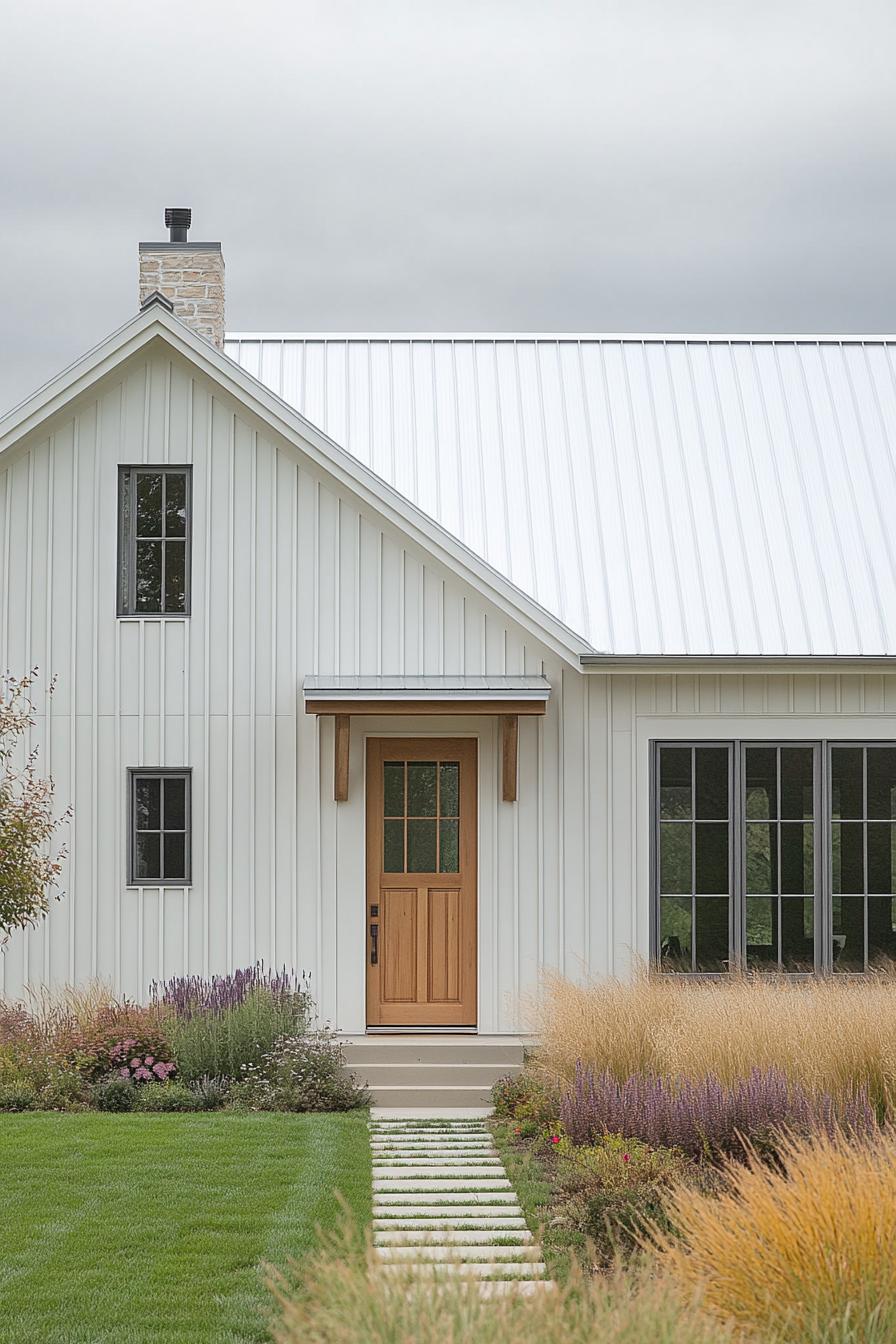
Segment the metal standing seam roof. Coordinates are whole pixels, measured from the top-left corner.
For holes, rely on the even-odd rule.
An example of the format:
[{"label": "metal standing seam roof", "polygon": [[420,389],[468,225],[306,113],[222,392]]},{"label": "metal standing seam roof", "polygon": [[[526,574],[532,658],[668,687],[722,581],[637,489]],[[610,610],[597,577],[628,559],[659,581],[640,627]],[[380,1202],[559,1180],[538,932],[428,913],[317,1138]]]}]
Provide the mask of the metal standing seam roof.
[{"label": "metal standing seam roof", "polygon": [[359,699],[368,700],[378,698],[412,700],[469,700],[474,699],[547,701],[552,690],[546,677],[535,675],[501,675],[479,676],[457,675],[433,676],[404,675],[388,676],[309,676],[303,682],[304,699],[347,700]]},{"label": "metal standing seam roof", "polygon": [[896,542],[892,526],[896,493],[896,340],[886,337],[710,337],[260,334],[229,335],[225,352],[599,651],[618,656],[883,656],[896,654]]}]

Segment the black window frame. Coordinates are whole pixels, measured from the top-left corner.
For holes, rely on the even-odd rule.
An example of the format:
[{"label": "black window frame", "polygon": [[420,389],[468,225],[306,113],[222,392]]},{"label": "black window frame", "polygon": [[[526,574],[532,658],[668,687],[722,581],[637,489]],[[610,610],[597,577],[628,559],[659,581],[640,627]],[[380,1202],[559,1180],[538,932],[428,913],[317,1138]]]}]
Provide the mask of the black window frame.
[{"label": "black window frame", "polygon": [[[186,888],[192,886],[192,767],[129,767],[127,772],[128,782],[128,811],[127,886],[131,888]],[[184,800],[184,841],[185,875],[177,878],[162,877],[151,879],[138,877],[136,873],[136,794],[138,781],[146,779],[157,779],[161,781],[169,778],[181,778],[185,781]],[[167,832],[164,823],[164,810],[160,817],[160,856],[164,868],[164,836]]]},{"label": "black window frame", "polygon": [[[809,738],[704,738],[690,737],[650,740],[650,839],[649,862],[650,894],[650,964],[663,975],[715,979],[747,970],[746,955],[746,826],[748,820],[745,807],[746,749],[798,747],[813,749],[813,826],[814,965],[812,970],[754,969],[756,974],[776,974],[805,979],[832,971],[832,903],[830,874],[831,860],[831,823],[829,789],[831,745],[894,745],[874,742],[858,743]],[[699,748],[704,747],[729,749],[729,843],[730,885],[728,969],[723,971],[679,970],[661,965],[660,825],[659,761],[663,748]]]},{"label": "black window frame", "polygon": [[[188,619],[191,613],[192,525],[193,512],[192,463],[158,463],[120,464],[118,468],[118,492],[117,501],[118,523],[117,554],[117,618],[122,619],[181,620]],[[186,514],[184,567],[184,610],[165,611],[164,552],[167,538],[161,537],[163,560],[161,591],[162,609],[157,611],[141,611],[136,609],[136,560],[137,550],[136,519],[136,484],[138,476],[178,474],[185,477],[185,506]],[[128,509],[124,508],[124,477],[128,477]]]},{"label": "black window frame", "polygon": [[[896,746],[895,739],[828,739],[823,743],[826,791],[824,818],[826,827],[825,851],[829,925],[828,940],[831,965],[829,969],[839,978],[846,979],[850,976],[868,974],[869,932],[868,900],[876,896],[889,895],[891,899],[896,899],[896,891],[889,893],[875,893],[868,890],[869,865],[867,835],[868,825],[888,824],[885,819],[869,817],[867,790],[867,752],[874,748],[893,750]],[[832,761],[833,749],[862,749],[863,755],[863,817],[845,819],[847,823],[860,821],[863,827],[863,914],[863,966],[862,970],[836,968],[833,964],[833,901],[837,895],[848,899],[860,893],[833,893],[833,827],[835,820],[833,816]],[[838,817],[836,821],[842,823],[844,819]],[[889,824],[896,824],[895,818]]]}]

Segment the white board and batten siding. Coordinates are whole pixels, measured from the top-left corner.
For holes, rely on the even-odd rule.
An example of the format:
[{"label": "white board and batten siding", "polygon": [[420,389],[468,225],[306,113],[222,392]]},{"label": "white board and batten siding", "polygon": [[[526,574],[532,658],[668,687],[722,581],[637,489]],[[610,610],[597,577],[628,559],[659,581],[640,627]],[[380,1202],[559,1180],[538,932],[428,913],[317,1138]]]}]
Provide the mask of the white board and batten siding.
[{"label": "white board and batten siding", "polygon": [[[64,898],[37,929],[14,935],[0,959],[0,993],[18,997],[26,987],[102,978],[133,997],[145,997],[151,981],[182,973],[223,971],[258,959],[308,972],[324,1018],[349,1032],[365,1027],[364,734],[473,734],[479,738],[479,1030],[490,1033],[519,1027],[518,996],[535,988],[540,966],[574,975],[623,973],[648,950],[649,741],[656,737],[757,737],[892,736],[896,677],[888,675],[641,675],[578,671],[463,580],[447,570],[251,416],[184,360],[142,353],[7,456],[0,469],[0,665],[18,674],[35,665],[58,678],[56,694],[33,730],[43,765],[56,779],[60,807],[75,802]],[[305,675],[545,674],[553,687],[547,715],[520,721],[519,802],[500,802],[498,724],[491,718],[356,719],[352,737],[349,801],[333,802],[333,721],[304,715],[300,690]],[[187,619],[116,619],[117,467],[141,462],[193,464],[192,615]],[[193,773],[193,885],[185,890],[126,886],[127,824],[126,770],[135,766],[191,766]]]}]

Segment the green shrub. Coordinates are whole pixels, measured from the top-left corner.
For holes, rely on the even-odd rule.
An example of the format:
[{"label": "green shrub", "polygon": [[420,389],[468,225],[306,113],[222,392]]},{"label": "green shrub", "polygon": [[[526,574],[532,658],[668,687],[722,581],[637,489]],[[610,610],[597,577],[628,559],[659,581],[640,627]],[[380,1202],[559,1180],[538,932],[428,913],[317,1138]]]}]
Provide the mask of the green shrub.
[{"label": "green shrub", "polygon": [[513,1120],[525,1126],[524,1138],[552,1124],[557,1117],[559,1105],[559,1095],[548,1086],[545,1080],[538,1076],[529,1068],[525,1068],[518,1076],[508,1075],[501,1078],[493,1085],[492,1095],[496,1118]]},{"label": "green shrub", "polygon": [[136,1094],[134,1109],[140,1112],[195,1112],[201,1109],[200,1101],[195,1091],[184,1083],[173,1081],[161,1083],[147,1083],[134,1090]]},{"label": "green shrub", "polygon": [[39,1109],[57,1111],[81,1110],[90,1102],[90,1088],[83,1077],[74,1070],[53,1070],[39,1088],[37,1105]]},{"label": "green shrub", "polygon": [[242,1078],[230,1090],[230,1103],[253,1110],[268,1110],[298,1112],[351,1110],[368,1104],[368,1094],[345,1069],[344,1053],[341,1046],[329,1030],[321,1030],[296,1037],[280,1039],[259,1064],[245,1067]]},{"label": "green shrub", "polygon": [[213,1111],[221,1109],[226,1103],[228,1099],[230,1087],[228,1079],[206,1076],[190,1084],[190,1088],[197,1100],[197,1109],[203,1111]]},{"label": "green shrub", "polygon": [[113,1075],[94,1084],[91,1089],[90,1096],[92,1103],[98,1110],[111,1113],[128,1112],[134,1109],[138,1089],[129,1079]]},{"label": "green shrub", "polygon": [[275,993],[262,984],[250,991],[241,1002],[228,1006],[198,1009],[188,1016],[171,1016],[166,1019],[166,1030],[180,1078],[188,1082],[210,1077],[239,1078],[247,1068],[261,1063],[281,1037],[294,1037],[304,1030],[308,1022],[309,1000],[305,993]]},{"label": "green shrub", "polygon": [[37,1101],[37,1095],[34,1089],[26,1083],[21,1081],[0,1084],[0,1112],[23,1112],[34,1108]]}]

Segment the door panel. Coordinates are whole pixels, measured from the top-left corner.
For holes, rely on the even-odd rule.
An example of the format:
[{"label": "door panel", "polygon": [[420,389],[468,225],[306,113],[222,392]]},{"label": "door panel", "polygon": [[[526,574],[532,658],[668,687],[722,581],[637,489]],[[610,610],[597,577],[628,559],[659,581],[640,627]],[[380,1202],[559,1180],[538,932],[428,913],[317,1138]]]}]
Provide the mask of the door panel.
[{"label": "door panel", "polygon": [[476,741],[469,739],[372,739],[368,741],[367,778],[367,996],[369,1025],[421,1026],[472,1026],[476,1024],[476,867]]}]

